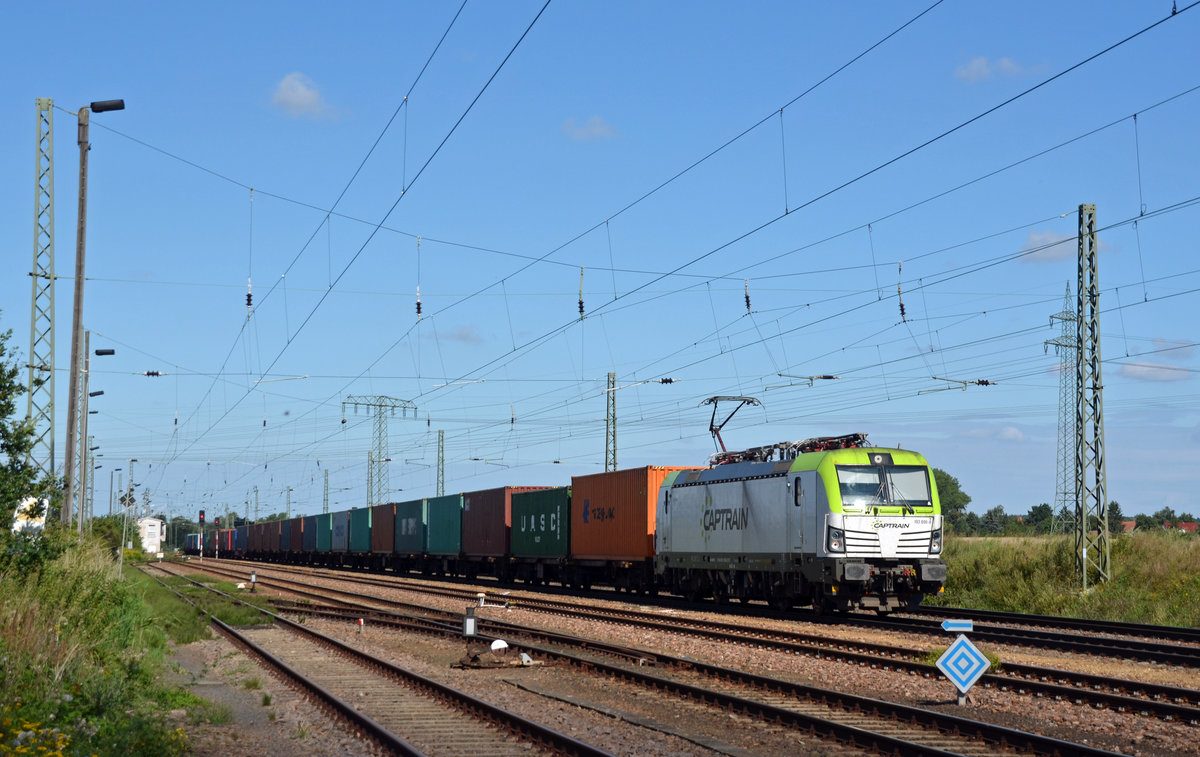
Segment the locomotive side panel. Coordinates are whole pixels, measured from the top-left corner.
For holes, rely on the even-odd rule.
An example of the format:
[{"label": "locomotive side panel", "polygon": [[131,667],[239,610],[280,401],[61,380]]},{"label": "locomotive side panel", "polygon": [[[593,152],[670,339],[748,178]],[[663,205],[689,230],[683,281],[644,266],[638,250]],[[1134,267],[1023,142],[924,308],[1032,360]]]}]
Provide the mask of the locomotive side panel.
[{"label": "locomotive side panel", "polygon": [[784,476],[761,479],[715,481],[675,486],[663,497],[663,509],[673,510],[660,527],[669,530],[670,549],[667,564],[697,567],[719,565],[769,567],[783,565],[800,546],[791,527],[789,480]]}]

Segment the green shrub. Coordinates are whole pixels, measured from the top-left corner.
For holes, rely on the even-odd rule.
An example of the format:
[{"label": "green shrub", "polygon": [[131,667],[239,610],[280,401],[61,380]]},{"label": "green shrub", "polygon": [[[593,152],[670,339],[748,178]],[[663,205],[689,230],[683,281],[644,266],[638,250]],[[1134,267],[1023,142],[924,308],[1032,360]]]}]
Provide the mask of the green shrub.
[{"label": "green shrub", "polygon": [[34,739],[30,753],[44,753],[112,755],[147,754],[175,755],[184,753],[188,745],[181,732],[168,728],[153,697],[166,639],[155,623],[135,587],[118,579],[116,567],[105,550],[77,542],[55,558],[44,561],[35,572],[22,572],[12,562],[0,575],[0,711],[0,752],[22,752]]}]

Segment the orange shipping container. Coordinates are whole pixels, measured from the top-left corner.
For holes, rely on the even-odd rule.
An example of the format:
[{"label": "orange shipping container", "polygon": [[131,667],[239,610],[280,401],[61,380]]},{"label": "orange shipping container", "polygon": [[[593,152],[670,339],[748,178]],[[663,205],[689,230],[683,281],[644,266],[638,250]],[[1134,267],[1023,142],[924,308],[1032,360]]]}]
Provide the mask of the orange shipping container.
[{"label": "orange shipping container", "polygon": [[657,492],[665,477],[674,471],[694,469],[690,467],[665,467],[650,466],[646,467],[572,477],[571,532],[571,557],[582,560],[611,560],[640,561],[653,557]]}]

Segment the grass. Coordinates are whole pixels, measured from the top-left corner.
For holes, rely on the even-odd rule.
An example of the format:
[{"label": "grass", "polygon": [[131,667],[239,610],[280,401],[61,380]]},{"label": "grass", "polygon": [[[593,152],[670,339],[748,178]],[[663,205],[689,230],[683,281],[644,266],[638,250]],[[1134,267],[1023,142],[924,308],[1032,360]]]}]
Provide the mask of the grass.
[{"label": "grass", "polygon": [[205,724],[225,724],[232,721],[232,712],[228,706],[213,703],[200,697],[185,689],[171,688],[154,691],[153,701],[160,705],[164,711],[179,710],[186,710],[188,722],[194,725]]},{"label": "grass", "polygon": [[1175,532],[1149,531],[1112,535],[1110,543],[1111,580],[1088,588],[1086,595],[1076,580],[1073,536],[1042,537],[949,537],[944,556],[948,571],[945,596],[928,600],[929,605],[944,605],[1200,628],[1200,564],[1200,537]]},{"label": "grass", "polygon": [[34,570],[20,569],[0,573],[0,723],[0,753],[61,754],[130,755],[145,754],[178,755],[187,751],[186,737],[165,724],[162,708],[155,700],[161,690],[155,682],[163,660],[165,635],[135,586],[119,579],[112,557],[98,547],[77,541],[63,554],[38,564]]}]

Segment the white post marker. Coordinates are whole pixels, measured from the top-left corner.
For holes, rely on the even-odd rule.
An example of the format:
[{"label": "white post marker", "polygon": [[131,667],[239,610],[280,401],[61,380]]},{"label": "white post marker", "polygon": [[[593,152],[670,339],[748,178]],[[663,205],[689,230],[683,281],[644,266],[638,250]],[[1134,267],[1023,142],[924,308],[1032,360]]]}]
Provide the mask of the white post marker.
[{"label": "white post marker", "polygon": [[969,640],[965,635],[959,634],[956,640],[936,662],[938,668],[955,686],[959,690],[958,705],[965,705],[967,692],[990,667],[990,662]]}]

